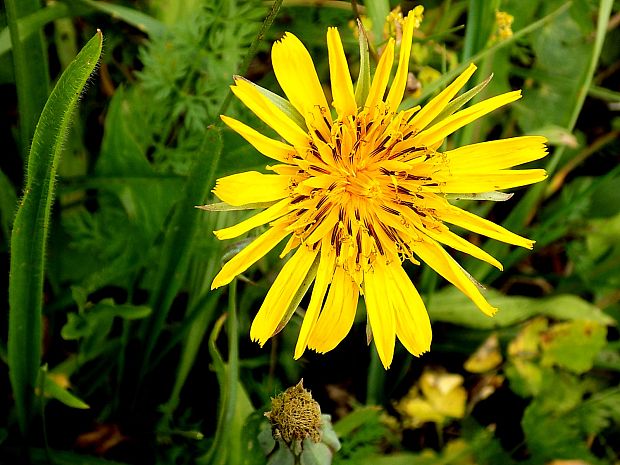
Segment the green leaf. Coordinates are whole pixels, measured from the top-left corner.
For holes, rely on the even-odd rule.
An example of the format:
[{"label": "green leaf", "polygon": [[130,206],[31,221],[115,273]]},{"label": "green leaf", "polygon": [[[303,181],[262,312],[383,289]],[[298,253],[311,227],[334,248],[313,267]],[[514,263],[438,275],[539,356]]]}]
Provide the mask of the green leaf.
[{"label": "green leaf", "polygon": [[154,18],[140,11],[120,5],[101,1],[85,0],[77,0],[82,4],[121,20],[135,27],[141,31],[151,36],[163,35],[166,30],[166,26],[161,22]]},{"label": "green leaf", "polygon": [[252,203],[239,206],[233,206],[223,202],[219,202],[203,205],[194,206],[196,208],[202,210],[213,212],[228,211],[235,211],[267,208],[275,204],[277,202],[272,202]]},{"label": "green leaf", "polygon": [[151,294],[150,303],[154,313],[147,323],[143,368],[147,369],[148,362],[164,324],[174,298],[182,286],[191,256],[191,246],[197,231],[201,213],[190,207],[203,202],[213,184],[215,171],[222,151],[221,131],[213,126],[206,131],[202,146],[201,155],[196,158],[195,163],[180,200],[176,206],[167,227],[162,248],[160,262],[155,279],[155,286]]},{"label": "green leaf", "polygon": [[482,193],[464,194],[447,194],[447,199],[458,200],[474,200],[481,201],[479,200],[490,201],[506,201],[513,197],[514,194],[510,193],[506,193],[494,191]]},{"label": "green leaf", "polygon": [[541,342],[543,350],[542,364],[548,366],[559,366],[577,374],[584,373],[592,368],[595,358],[606,343],[606,328],[600,324],[589,321],[573,321],[554,325],[548,331],[544,333]]},{"label": "green leaf", "polygon": [[128,320],[132,320],[145,318],[151,314],[151,310],[148,306],[117,305],[110,299],[106,299],[101,302],[79,313],[67,313],[67,323],[61,328],[61,336],[66,340],[77,340],[93,336],[98,340],[103,340],[111,328],[113,318],[118,317]]},{"label": "green leaf", "polygon": [[[53,3],[30,14],[21,18],[17,21],[17,25],[20,37],[22,41],[30,37],[35,33],[39,31],[47,24],[57,19],[69,16],[73,13],[77,15],[84,12],[80,10],[74,12],[67,4],[59,2]],[[11,37],[9,32],[9,28],[5,28],[0,33],[0,56],[12,49]]]},{"label": "green leaf", "polygon": [[334,430],[338,436],[342,437],[350,435],[358,428],[368,423],[378,421],[383,411],[380,407],[374,406],[366,406],[357,408],[334,424]]},{"label": "green leaf", "polygon": [[484,293],[488,301],[499,310],[494,317],[484,316],[466,296],[453,287],[447,287],[434,295],[428,307],[429,315],[433,321],[441,321],[478,329],[490,329],[510,326],[526,320],[537,315],[544,315],[563,320],[579,320],[595,322],[605,325],[614,325],[614,320],[603,312],[597,307],[576,296],[570,295],[561,295],[545,298],[534,298],[518,296],[506,296],[492,289]]},{"label": "green leaf", "polygon": [[322,443],[315,443],[310,439],[306,438],[303,442],[303,451],[300,457],[300,465],[330,465],[332,461],[332,453],[328,446]]},{"label": "green leaf", "polygon": [[89,409],[90,406],[56,382],[49,374],[46,367],[42,367],[39,372],[40,379],[37,382],[40,386],[42,381],[43,386],[44,396],[53,398],[59,401],[69,407],[79,409]]},{"label": "green leaf", "polygon": [[547,463],[552,460],[563,459],[581,459],[594,465],[601,463],[590,452],[575,409],[579,407],[582,401],[583,389],[578,380],[572,375],[555,373],[551,370],[546,370],[543,385],[541,392],[530,404],[526,409],[521,423],[530,455],[529,464]]},{"label": "green leaf", "polygon": [[17,196],[15,190],[8,177],[0,169],[0,227],[6,241],[9,242],[10,238],[11,228],[17,206]]},{"label": "green leaf", "polygon": [[355,98],[358,108],[362,108],[367,98],[371,84],[370,71],[369,48],[365,30],[360,20],[357,20],[360,58],[360,68],[355,90]]},{"label": "green leaf", "polygon": [[479,84],[451,101],[438,116],[434,118],[432,122],[428,125],[429,127],[451,115],[463,106],[486,88],[493,78],[493,73],[489,77]]},{"label": "green leaf", "polygon": [[306,122],[303,117],[289,101],[241,76],[236,75],[232,77],[236,80],[242,80],[251,85],[261,93],[265,97],[288,117],[304,130],[307,130]]},{"label": "green leaf", "polygon": [[80,95],[88,79],[94,70],[101,54],[103,37],[99,30],[96,35],[90,40],[62,75],[45,105],[35,132],[30,153],[24,194],[15,219],[11,241],[11,255],[9,293],[9,330],[8,353],[11,383],[15,398],[18,420],[23,433],[28,429],[32,412],[33,394],[40,363],[42,302],[46,240],[54,191],[54,181],[63,142]]},{"label": "green leaf", "polygon": [[36,34],[27,37],[23,36],[18,25],[19,20],[26,16],[36,12],[40,9],[40,0],[5,0],[8,25],[13,46],[13,59],[19,109],[19,122],[20,150],[25,160],[35,131],[35,126],[48,97],[49,87],[49,76],[47,62],[47,51],[42,28],[38,29]]},{"label": "green leaf", "polygon": [[374,45],[377,47],[383,40],[383,30],[387,17],[390,12],[390,5],[388,0],[374,0],[372,1],[366,2],[366,14],[371,19],[372,25],[372,31],[374,38]]},{"label": "green leaf", "polygon": [[280,443],[276,451],[272,455],[266,465],[295,465],[295,458],[293,454],[288,447],[281,443]]}]

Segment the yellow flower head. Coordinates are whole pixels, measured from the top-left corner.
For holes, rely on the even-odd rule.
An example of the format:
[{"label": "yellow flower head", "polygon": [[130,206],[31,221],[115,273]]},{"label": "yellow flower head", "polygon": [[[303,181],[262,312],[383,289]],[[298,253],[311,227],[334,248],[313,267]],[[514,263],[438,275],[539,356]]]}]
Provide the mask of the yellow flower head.
[{"label": "yellow flower head", "polygon": [[513,35],[512,26],[514,20],[513,16],[506,12],[500,11],[496,11],[496,32],[494,35],[495,37],[499,37],[499,39],[504,40],[509,38]]},{"label": "yellow flower head", "polygon": [[388,41],[370,84],[362,75],[355,91],[337,28],[328,28],[327,39],[334,113],[330,110],[310,55],[298,38],[288,33],[272,47],[273,69],[288,101],[238,76],[231,90],[250,109],[281,136],[282,140],[272,139],[234,119],[222,115],[222,120],[263,154],[279,163],[267,167],[273,174],[246,172],[218,179],[214,192],[226,204],[265,209],[239,224],[214,232],[219,239],[231,239],[267,223],[268,229],[223,266],[211,287],[224,286],[288,237],[280,257],[295,251],[277,276],[253,322],[250,336],[262,345],[286,324],[306,290],[314,283],[295,351],[295,359],[308,347],[322,353],[332,350],[347,334],[353,323],[359,296],[363,296],[379,356],[386,369],[392,362],[396,336],[411,354],[418,355],[430,350],[431,326],[423,302],[403,268],[404,259],[419,265],[422,260],[472,299],[483,312],[491,316],[496,310],[486,301],[471,278],[444,249],[442,244],[502,268],[499,262],[485,252],[449,230],[448,223],[508,243],[531,248],[534,243],[449,203],[447,195],[485,193],[541,181],[547,175],[540,169],[513,171],[513,166],[541,158],[546,154],[543,137],[521,137],[477,144],[443,152],[437,151],[445,137],[472,121],[520,97],[519,91],[502,94],[457,112],[448,105],[475,70],[474,64],[424,107],[398,111],[406,86],[415,15],[410,14],[405,20],[397,71],[386,96],[394,55],[394,39]]}]

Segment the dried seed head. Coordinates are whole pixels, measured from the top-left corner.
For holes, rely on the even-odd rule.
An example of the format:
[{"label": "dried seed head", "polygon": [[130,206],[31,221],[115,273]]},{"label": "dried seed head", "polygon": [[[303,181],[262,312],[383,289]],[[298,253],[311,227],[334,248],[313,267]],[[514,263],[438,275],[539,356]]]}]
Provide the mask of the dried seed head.
[{"label": "dried seed head", "polygon": [[264,414],[271,421],[273,435],[275,439],[280,439],[289,445],[296,441],[302,441],[309,437],[313,442],[318,443],[321,439],[321,412],[319,404],[313,399],[310,392],[303,387],[303,379],[297,385],[289,388],[283,393],[272,399],[272,410]]}]

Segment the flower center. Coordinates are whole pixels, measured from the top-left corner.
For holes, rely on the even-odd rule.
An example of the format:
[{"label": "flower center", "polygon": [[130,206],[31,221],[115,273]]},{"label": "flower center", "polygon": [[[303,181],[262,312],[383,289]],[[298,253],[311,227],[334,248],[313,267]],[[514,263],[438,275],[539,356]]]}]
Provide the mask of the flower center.
[{"label": "flower center", "polygon": [[[367,171],[359,171],[354,174],[345,177],[345,191],[353,196],[371,199],[379,197],[382,192],[379,180],[376,178],[377,172],[371,173]],[[373,178],[372,174],[376,175]]]}]

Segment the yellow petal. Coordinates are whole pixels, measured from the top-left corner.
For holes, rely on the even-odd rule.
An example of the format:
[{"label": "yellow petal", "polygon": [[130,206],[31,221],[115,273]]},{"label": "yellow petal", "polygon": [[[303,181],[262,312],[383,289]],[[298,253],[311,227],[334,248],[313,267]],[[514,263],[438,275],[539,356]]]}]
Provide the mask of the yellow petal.
[{"label": "yellow petal", "polygon": [[383,365],[387,369],[390,367],[393,357],[396,333],[396,327],[394,314],[394,310],[391,304],[390,297],[386,295],[385,291],[386,287],[385,283],[386,275],[385,265],[379,259],[374,262],[375,269],[364,273],[364,295],[368,317],[379,357]]},{"label": "yellow petal", "polygon": [[289,162],[295,153],[294,147],[279,141],[267,137],[250,127],[232,118],[222,115],[220,117],[224,123],[240,135],[257,149],[261,153],[266,156],[281,162]]},{"label": "yellow petal", "polygon": [[333,105],[340,117],[356,114],[357,109],[351,76],[338,30],[334,27],[329,27],[327,34],[327,40],[331,82],[331,86],[333,98]]},{"label": "yellow petal", "polygon": [[500,107],[521,98],[521,91],[510,92],[485,100],[466,109],[458,112],[440,121],[411,139],[412,145],[425,146],[430,146],[441,141],[448,135],[454,132],[469,123]]},{"label": "yellow petal", "polygon": [[278,133],[282,137],[291,144],[297,147],[306,147],[309,141],[309,138],[305,131],[292,120],[272,102],[259,92],[260,91],[250,83],[242,79],[237,79],[231,89],[236,96],[253,112],[263,121]]},{"label": "yellow petal", "polygon": [[425,262],[439,274],[454,285],[472,300],[482,312],[490,316],[494,315],[497,310],[489,304],[463,269],[458,264],[441,246],[431,239],[427,238],[422,241],[412,244],[412,248],[414,252],[421,260]]},{"label": "yellow petal", "polygon": [[288,211],[289,199],[284,199],[261,212],[233,226],[215,231],[214,233],[218,239],[223,240],[237,237],[249,231],[254,228],[262,225],[280,217]]},{"label": "yellow petal", "polygon": [[356,311],[359,294],[358,288],[348,274],[341,267],[337,267],[328,293],[327,298],[317,322],[312,331],[307,345],[321,354],[329,351],[336,347],[349,332],[353,324]]},{"label": "yellow petal", "polygon": [[525,136],[492,141],[468,145],[445,152],[451,170],[461,173],[484,172],[507,169],[525,163],[540,159],[547,155],[547,150],[545,146],[546,138],[541,136]]},{"label": "yellow petal", "polygon": [[311,57],[304,45],[295,35],[287,32],[280,41],[275,42],[272,48],[272,64],[277,80],[293,106],[308,120],[308,116],[314,113],[317,105],[327,112],[328,105]]},{"label": "yellow petal", "polygon": [[397,70],[386,100],[387,105],[391,112],[396,112],[402,100],[408,78],[408,69],[414,30],[414,18],[413,11],[410,11],[404,22],[403,31],[400,48],[399,62]]},{"label": "yellow petal", "polygon": [[213,191],[220,200],[234,206],[278,200],[288,196],[291,177],[274,174],[264,174],[254,171],[250,171],[236,174],[221,178],[216,181],[216,185]]},{"label": "yellow petal", "polygon": [[260,236],[247,246],[224,265],[213,281],[210,289],[216,289],[231,282],[236,276],[242,273],[276,246],[288,233],[283,228],[271,228]]},{"label": "yellow petal", "polygon": [[272,285],[251,326],[250,335],[251,339],[263,346],[274,333],[279,325],[314,261],[319,249],[312,250],[302,245],[285,264]]},{"label": "yellow petal", "polygon": [[472,62],[463,73],[444,90],[425,105],[414,117],[411,121],[410,125],[420,131],[426,127],[431,122],[441,113],[448,104],[452,98],[456,95],[469,79],[476,69],[476,67]]},{"label": "yellow petal", "polygon": [[382,54],[376,69],[368,96],[365,103],[365,108],[374,109],[381,100],[382,102],[389,79],[394,56],[394,41],[391,37]]},{"label": "yellow petal", "polygon": [[396,333],[403,346],[412,354],[418,356],[430,349],[432,333],[429,317],[424,304],[419,294],[409,278],[403,269],[400,263],[394,262],[388,266],[393,288],[388,292],[394,305],[394,312],[396,319]]},{"label": "yellow petal", "polygon": [[442,212],[442,220],[471,231],[503,242],[527,248],[532,249],[534,242],[511,232],[504,228],[490,221],[454,206],[450,205],[447,209]]},{"label": "yellow petal", "polygon": [[468,254],[474,257],[484,261],[494,266],[500,270],[503,270],[503,267],[499,261],[483,250],[447,229],[443,231],[436,231],[430,228],[420,230],[433,239],[454,249]]},{"label": "yellow petal", "polygon": [[309,338],[319,316],[319,313],[322,307],[327,288],[330,283],[334,273],[335,259],[335,253],[326,238],[321,245],[321,255],[316,278],[314,284],[309,305],[306,311],[301,327],[295,350],[295,359],[300,358],[307,347]]},{"label": "yellow petal", "polygon": [[532,184],[541,181],[547,178],[546,171],[542,169],[522,170],[498,170],[493,172],[473,173],[464,173],[462,174],[457,171],[447,169],[444,171],[440,171],[432,178],[440,183],[437,190],[443,193],[481,193],[512,188]]}]

